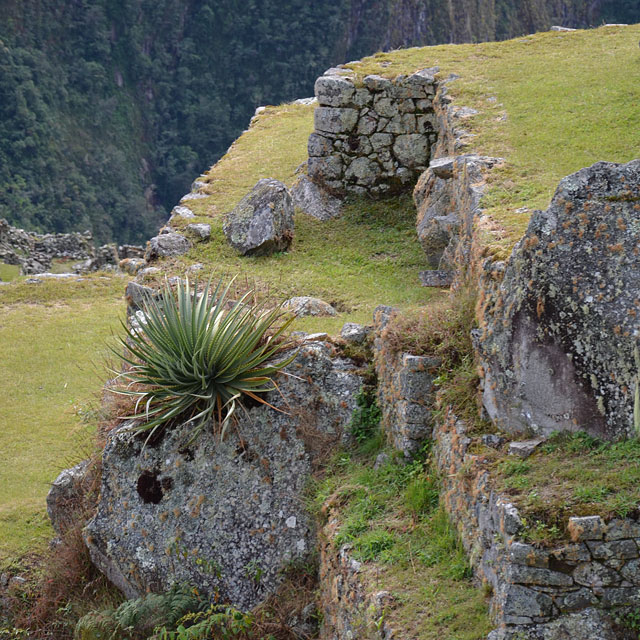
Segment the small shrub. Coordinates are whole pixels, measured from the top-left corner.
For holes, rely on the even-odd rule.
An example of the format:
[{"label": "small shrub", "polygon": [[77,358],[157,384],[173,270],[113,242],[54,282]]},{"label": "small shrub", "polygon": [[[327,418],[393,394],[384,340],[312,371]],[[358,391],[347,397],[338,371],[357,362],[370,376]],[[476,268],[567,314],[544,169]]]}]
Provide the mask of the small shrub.
[{"label": "small shrub", "polygon": [[191,422],[195,439],[209,419],[216,419],[222,437],[230,419],[244,397],[267,404],[259,395],[278,388],[272,378],[296,356],[275,362],[274,357],[290,345],[279,340],[294,318],[285,314],[280,306],[267,311],[263,305],[252,306],[247,303],[249,291],[227,309],[228,286],[223,290],[221,280],[210,297],[210,282],[199,295],[197,282],[193,287],[187,282],[179,281],[175,291],[167,284],[156,298],[147,296],[144,306],[144,321],[134,328],[125,327],[126,337],[119,340],[127,355],[124,359],[129,368],[118,376],[128,382],[126,388],[115,391],[136,398],[134,417],[143,421],[134,429],[153,432],[175,421]]}]

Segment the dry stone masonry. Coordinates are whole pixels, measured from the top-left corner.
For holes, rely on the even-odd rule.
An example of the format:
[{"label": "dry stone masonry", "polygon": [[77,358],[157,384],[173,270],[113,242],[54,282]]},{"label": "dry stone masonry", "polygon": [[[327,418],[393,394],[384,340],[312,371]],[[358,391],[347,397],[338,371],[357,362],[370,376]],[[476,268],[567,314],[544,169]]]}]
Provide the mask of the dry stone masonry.
[{"label": "dry stone masonry", "polygon": [[508,499],[493,490],[490,477],[481,455],[476,453],[464,424],[450,413],[436,428],[434,434],[436,460],[442,483],[444,504],[457,526],[477,576],[492,588],[492,615],[499,628],[489,636],[490,640],[563,640],[567,638],[595,638],[609,640],[617,639],[613,614],[618,607],[640,606],[640,523],[633,518],[604,520],[599,516],[570,518],[568,529],[570,540],[559,541],[555,546],[542,548],[528,543],[525,537],[526,529],[517,509]]},{"label": "dry stone masonry", "polygon": [[386,339],[384,330],[396,310],[387,306],[378,306],[374,312],[374,360],[376,373],[378,380],[378,402],[382,415],[381,420],[382,428],[388,441],[407,458],[412,457],[432,433],[431,409],[434,399],[434,382],[435,372],[440,364],[438,359],[404,353],[397,353]]},{"label": "dry stone masonry", "polygon": [[350,192],[378,195],[390,194],[409,187],[429,164],[431,150],[437,139],[433,102],[436,88],[435,68],[419,71],[409,76],[398,76],[393,80],[374,75],[365,76],[361,86],[353,72],[347,69],[331,69],[315,81],[315,91],[319,104],[314,113],[315,129],[308,140],[308,176],[334,194],[341,195]]}]

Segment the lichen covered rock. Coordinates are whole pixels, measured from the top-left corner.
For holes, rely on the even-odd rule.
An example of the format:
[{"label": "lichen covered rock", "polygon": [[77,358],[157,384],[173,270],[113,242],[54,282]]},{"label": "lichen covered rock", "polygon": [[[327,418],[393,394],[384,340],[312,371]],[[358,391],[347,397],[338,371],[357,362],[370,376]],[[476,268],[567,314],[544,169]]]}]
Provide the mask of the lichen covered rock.
[{"label": "lichen covered rock", "polygon": [[288,249],[293,239],[294,227],[294,210],[291,195],[283,183],[274,179],[261,179],[253,188],[225,218],[223,228],[226,238],[232,247],[244,255],[266,255]]},{"label": "lichen covered rock", "polygon": [[168,257],[173,257],[181,255],[187,252],[191,247],[191,243],[183,235],[171,231],[160,234],[150,239],[145,256],[145,259],[149,262],[159,258]]},{"label": "lichen covered rock", "polygon": [[560,430],[583,430],[611,441],[636,434],[640,403],[638,338],[640,334],[640,160],[623,165],[599,162],[562,180],[547,211],[534,212],[525,236],[514,249],[495,294],[485,299],[482,334],[479,343],[484,369],[484,405],[492,419],[503,429],[544,434]]},{"label": "lichen covered rock", "polygon": [[263,405],[250,408],[223,441],[208,429],[190,445],[188,427],[168,430],[160,441],[148,443],[124,429],[112,434],[104,451],[101,497],[97,513],[86,529],[86,540],[93,561],[127,597],[136,597],[148,591],[163,591],[174,581],[191,583],[210,596],[219,591],[220,597],[244,609],[252,607],[275,589],[282,577],[281,570],[289,564],[308,557],[314,546],[313,518],[305,510],[303,497],[315,458],[325,454],[350,419],[361,380],[350,361],[331,357],[331,345],[317,342],[304,344],[294,362],[286,369],[295,376],[280,376],[278,382],[282,396],[274,391],[264,399],[286,411],[281,413]]}]

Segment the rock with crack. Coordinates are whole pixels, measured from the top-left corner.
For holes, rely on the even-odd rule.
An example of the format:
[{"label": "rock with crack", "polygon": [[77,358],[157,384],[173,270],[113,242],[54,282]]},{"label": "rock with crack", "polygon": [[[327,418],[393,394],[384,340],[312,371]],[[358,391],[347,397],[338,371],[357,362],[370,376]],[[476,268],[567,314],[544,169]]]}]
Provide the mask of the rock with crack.
[{"label": "rock with crack", "polygon": [[332,357],[331,345],[321,342],[304,343],[287,371],[293,375],[281,375],[278,380],[279,390],[265,395],[267,401],[284,409],[279,412],[263,404],[249,408],[223,440],[208,428],[191,444],[188,424],[166,430],[161,438],[148,443],[123,428],[111,435],[103,453],[101,495],[97,513],[86,527],[85,538],[93,561],[128,598],[166,589],[172,582],[188,582],[210,597],[218,593],[221,599],[243,609],[251,608],[276,590],[286,566],[309,557],[315,545],[314,518],[304,509],[304,495],[314,463],[327,453],[349,422],[362,381],[351,361]]},{"label": "rock with crack", "polygon": [[223,225],[223,230],[229,244],[243,255],[269,255],[275,252],[287,250],[293,240],[294,228],[294,209],[291,194],[284,183],[274,179],[261,179],[232,211],[226,214]]},{"label": "rock with crack", "polygon": [[640,409],[640,356],[637,349],[640,330],[640,226],[638,212],[640,205],[640,159],[627,164],[599,163],[562,179],[547,211],[534,211],[525,236],[514,249],[503,276],[493,295],[485,299],[479,344],[484,372],[484,406],[495,423],[505,430],[542,435],[557,431],[583,431],[611,441],[638,434]]}]

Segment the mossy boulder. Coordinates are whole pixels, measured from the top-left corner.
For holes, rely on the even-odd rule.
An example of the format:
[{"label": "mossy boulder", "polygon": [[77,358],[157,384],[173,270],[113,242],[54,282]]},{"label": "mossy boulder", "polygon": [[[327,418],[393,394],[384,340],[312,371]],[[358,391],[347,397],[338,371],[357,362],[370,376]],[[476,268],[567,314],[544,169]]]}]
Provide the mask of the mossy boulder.
[{"label": "mossy boulder", "polygon": [[274,179],[261,179],[233,210],[224,217],[223,230],[229,244],[243,255],[267,255],[288,249],[292,241],[294,232],[294,209],[291,194],[284,183]]},{"label": "mossy boulder", "polygon": [[534,212],[524,238],[516,245],[495,293],[485,299],[479,343],[484,369],[484,406],[493,420],[504,430],[546,434],[556,431],[583,431],[611,441],[634,436],[640,426],[640,356],[637,349],[640,332],[640,159],[624,164],[600,162],[562,179],[548,210]]}]

